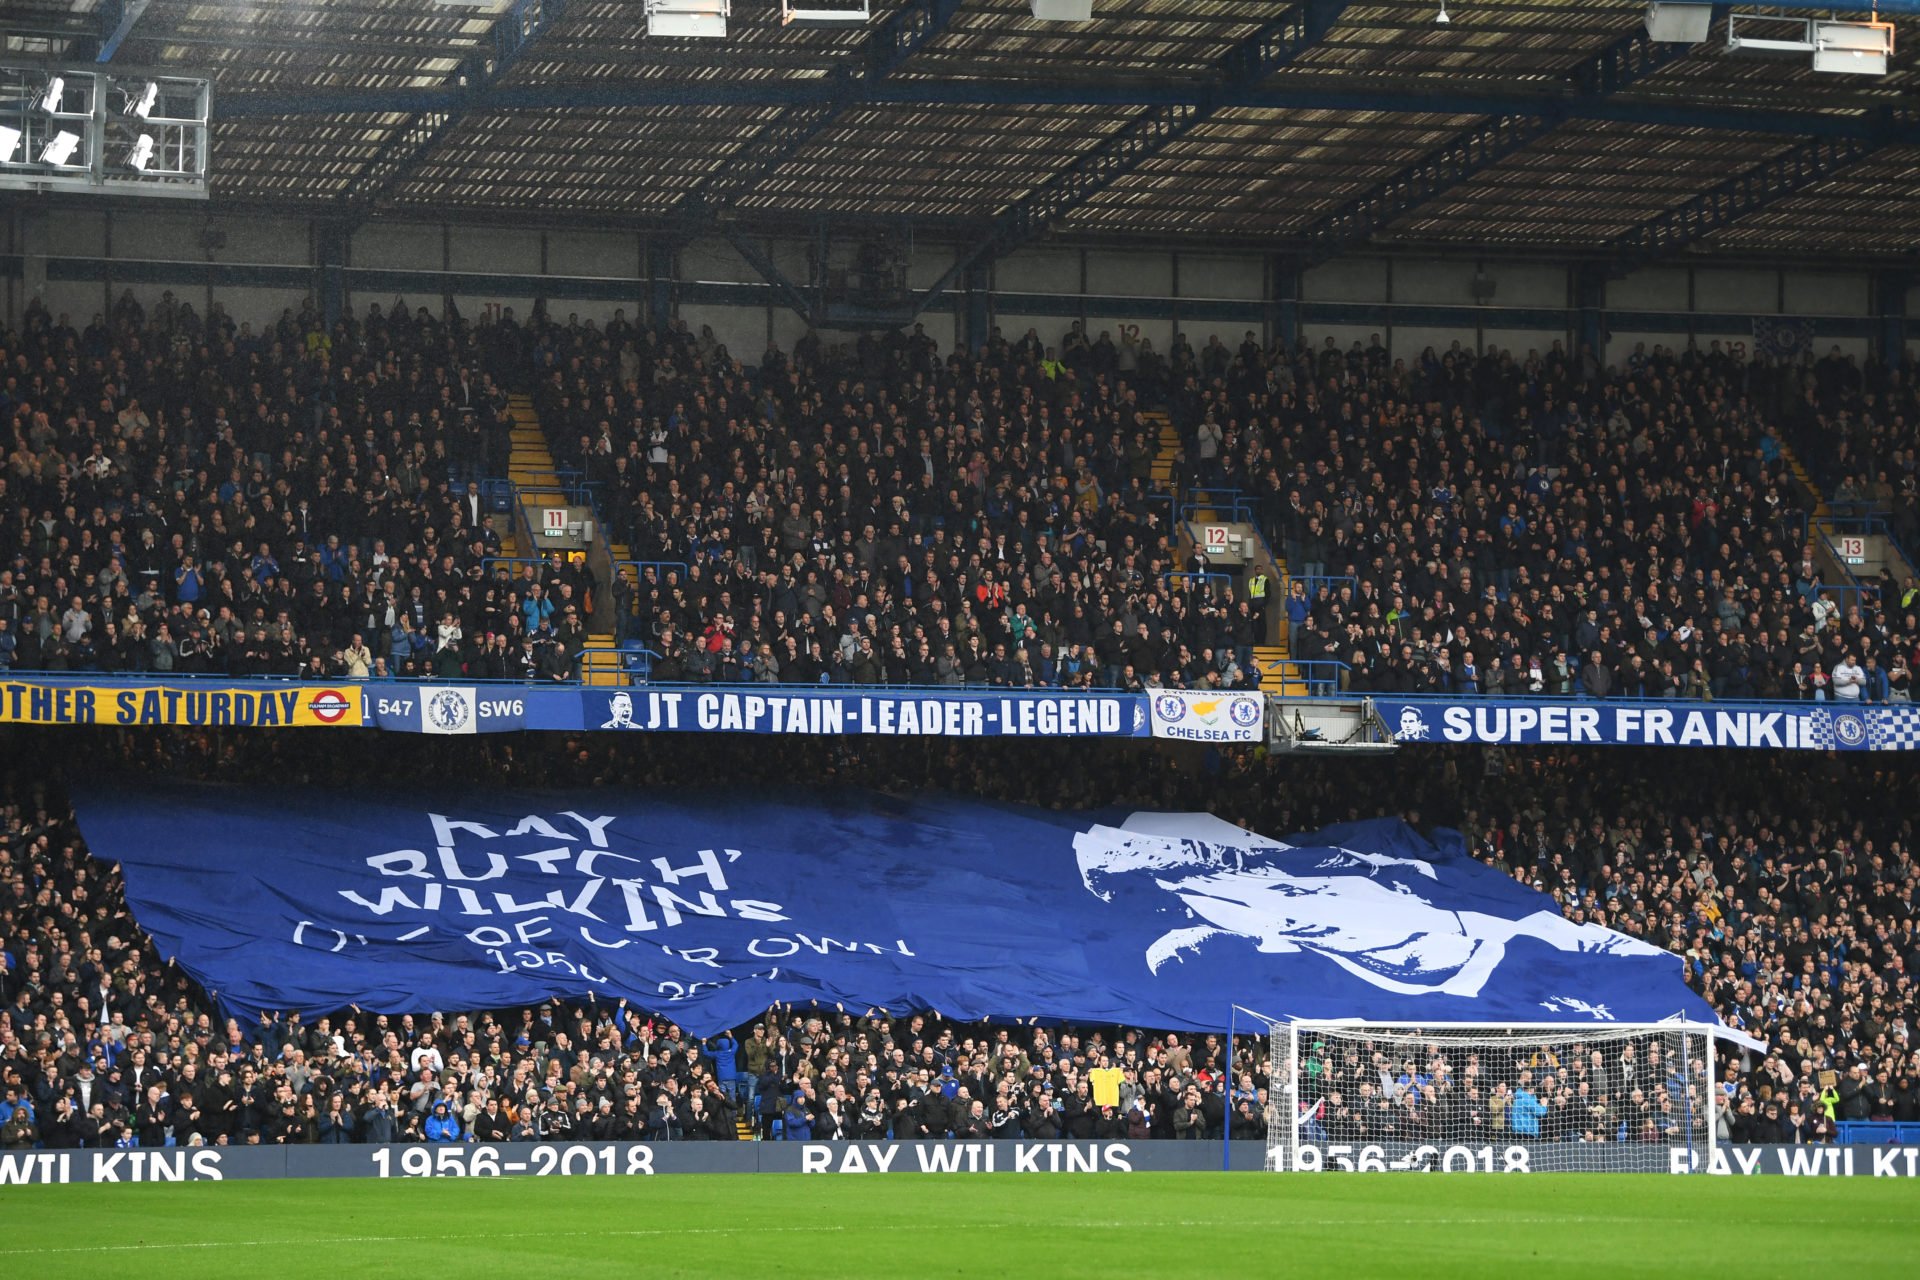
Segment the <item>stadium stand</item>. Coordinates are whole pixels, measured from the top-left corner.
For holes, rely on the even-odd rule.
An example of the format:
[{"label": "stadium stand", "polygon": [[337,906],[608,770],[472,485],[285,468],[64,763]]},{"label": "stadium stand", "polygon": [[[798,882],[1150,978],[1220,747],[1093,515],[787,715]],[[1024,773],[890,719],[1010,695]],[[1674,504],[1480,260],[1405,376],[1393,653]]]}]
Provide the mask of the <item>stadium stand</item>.
[{"label": "stadium stand", "polygon": [[[1588,354],[1443,351],[1391,362],[1383,346],[1175,344],[1166,356],[1073,326],[1055,348],[1034,333],[945,358],[921,331],[761,352],[751,369],[706,333],[502,315],[476,323],[395,302],[327,330],[309,309],[262,333],[166,300],[149,315],[130,293],[82,329],[35,306],[6,334],[5,473],[0,479],[0,670],[569,681],[596,635],[631,653],[631,679],[1023,687],[1224,687],[1501,695],[1908,700],[1920,634],[1920,583],[1889,566],[1869,581],[1825,581],[1817,522],[1842,511],[1878,521],[1897,546],[1919,533],[1913,369],[1830,356],[1804,365],[1655,347],[1604,370]],[[492,493],[528,420],[634,564],[605,585],[560,557],[528,563]],[[1210,567],[1176,528],[1176,500],[1218,493],[1254,516],[1286,578],[1278,600]]]},{"label": "stadium stand", "polygon": [[505,786],[756,784],[798,776],[904,792],[940,789],[1065,808],[1143,802],[1172,810],[1200,806],[1274,834],[1382,812],[1461,829],[1479,859],[1553,894],[1571,919],[1600,922],[1683,954],[1689,980],[1730,1022],[1769,1041],[1766,1057],[1726,1058],[1721,1081],[1692,1081],[1625,1045],[1564,1061],[1515,1058],[1509,1079],[1474,1076],[1442,1054],[1402,1064],[1323,1060],[1316,1121],[1335,1138],[1413,1138],[1444,1121],[1447,1132],[1564,1141],[1669,1141],[1703,1116],[1692,1104],[1709,1088],[1733,1142],[1891,1141],[1920,1121],[1913,808],[1900,764],[1836,755],[1814,761],[1750,752],[1701,752],[1680,772],[1637,750],[1433,748],[1407,754],[1391,773],[1343,760],[1280,759],[1249,752],[1194,761],[1150,750],[1091,754],[1071,744],[687,739],[670,753],[589,736],[543,753],[485,740],[395,740],[362,734],[351,753],[297,734],[240,737],[237,731],[104,731],[86,738],[50,736],[34,771],[7,775],[0,834],[0,1143],[8,1147],[400,1141],[964,1136],[1260,1138],[1272,1116],[1262,1038],[1241,1037],[1230,1073],[1224,1035],[1180,1037],[1145,1028],[949,1024],[936,1013],[892,1019],[867,1011],[788,1006],[704,1043],[622,1001],[376,1017],[350,1007],[311,1024],[270,1010],[234,1022],[155,951],[127,910],[117,869],[90,859],[58,780],[150,772],[247,784],[290,779],[342,790],[429,771]]}]

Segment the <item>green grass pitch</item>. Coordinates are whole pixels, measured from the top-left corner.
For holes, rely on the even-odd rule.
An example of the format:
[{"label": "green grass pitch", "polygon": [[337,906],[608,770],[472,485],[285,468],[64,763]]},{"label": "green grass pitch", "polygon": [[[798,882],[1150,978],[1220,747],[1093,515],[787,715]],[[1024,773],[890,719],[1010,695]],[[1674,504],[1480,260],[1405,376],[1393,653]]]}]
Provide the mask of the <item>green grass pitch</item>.
[{"label": "green grass pitch", "polygon": [[1819,1275],[1853,1279],[1920,1276],[1920,1185],[1853,1178],[1676,1178],[1662,1175],[1398,1176],[1206,1174],[1037,1176],[692,1176],[391,1182],[353,1180],[0,1188],[0,1276],[436,1276],[465,1274],[566,1276],[1000,1276],[1277,1275],[1360,1277]]}]

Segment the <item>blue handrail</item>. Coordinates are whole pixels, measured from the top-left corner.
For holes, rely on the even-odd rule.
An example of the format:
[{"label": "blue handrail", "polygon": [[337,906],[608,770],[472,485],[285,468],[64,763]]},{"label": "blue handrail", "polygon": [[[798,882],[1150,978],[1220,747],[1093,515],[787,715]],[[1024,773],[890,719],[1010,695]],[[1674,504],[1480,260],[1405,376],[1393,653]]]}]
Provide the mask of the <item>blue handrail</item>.
[{"label": "blue handrail", "polygon": [[1351,670],[1347,663],[1329,659],[1315,659],[1303,660],[1284,658],[1266,663],[1264,671],[1283,676],[1289,675],[1288,668],[1293,668],[1308,686],[1311,696],[1328,696],[1339,693]]},{"label": "blue handrail", "polygon": [[663,655],[638,643],[616,647],[594,646],[584,647],[575,657],[575,673],[584,681],[590,676],[612,674],[623,678],[623,684],[645,683],[654,664],[663,660]]},{"label": "blue handrail", "polygon": [[1234,582],[1232,574],[1215,571],[1169,571],[1162,575],[1170,590],[1175,590],[1183,583],[1194,583],[1207,590],[1215,591]]},{"label": "blue handrail", "polygon": [[1911,577],[1920,571],[1920,566],[1894,534],[1889,514],[1881,509],[1863,514],[1832,517],[1826,522],[1835,532],[1859,534],[1882,537],[1888,551],[1899,560],[1906,570],[1906,576]]},{"label": "blue handrail", "polygon": [[1818,530],[1820,545],[1824,548],[1832,562],[1847,579],[1844,584],[1820,584],[1820,591],[1846,591],[1850,589],[1858,590],[1861,585],[1858,578],[1847,563],[1825,528]]},{"label": "blue handrail", "polygon": [[[0,680],[31,681],[54,685],[194,683],[244,686],[262,684],[371,688],[443,685],[499,687],[557,683],[549,681],[426,673],[414,678],[283,675],[234,676],[218,672],[86,671],[49,672],[14,670],[0,673]],[[1834,707],[1836,702],[1815,703],[1802,699],[1715,699],[1709,702],[1686,698],[1613,696],[1595,701],[1577,690],[1567,694],[1527,694],[1512,692],[1493,697],[1484,694],[1410,693],[1355,690],[1338,700],[1364,696],[1400,703],[1440,704],[1526,702],[1558,703],[1598,701],[1722,710],[1800,711],[1816,706]],[[912,684],[873,684],[788,685],[784,688],[827,688],[851,692],[898,692],[910,689],[920,696],[978,696],[985,687]],[[994,686],[992,696],[1119,696],[1123,691],[1107,687],[1091,688],[1052,686],[1036,688]],[[664,690],[705,690],[739,683],[732,681],[652,681],[635,677],[631,670],[622,673],[625,685]],[[1280,659],[1264,665],[1272,673],[1290,664],[1313,672],[1307,683],[1329,683],[1325,673],[1349,669],[1335,660]],[[575,655],[576,663],[588,654],[641,656],[651,664],[662,656],[649,649],[589,647]],[[1334,698],[1338,690],[1303,696]],[[1852,706],[1885,706],[1891,704],[1860,701]]]},{"label": "blue handrail", "polygon": [[1836,1125],[1836,1137],[1840,1144],[1890,1144],[1909,1145],[1920,1143],[1920,1123],[1887,1121],[1838,1121]]},{"label": "blue handrail", "polygon": [[1178,508],[1178,523],[1192,522],[1200,511],[1225,512],[1224,516],[1216,515],[1216,523],[1245,523],[1258,526],[1259,497],[1236,488],[1212,487],[1192,487],[1187,490],[1186,501]]},{"label": "blue handrail", "polygon": [[529,556],[507,557],[487,557],[482,560],[482,570],[485,577],[490,579],[496,566],[522,566],[551,567],[552,562],[547,556]]},{"label": "blue handrail", "polygon": [[677,572],[684,581],[689,571],[689,566],[686,562],[670,561],[655,561],[621,560],[614,562],[613,568],[616,572],[626,569],[634,570],[636,584],[646,569],[654,569],[663,582],[666,573]]},{"label": "blue handrail", "polygon": [[1849,703],[1831,699],[1820,701],[1793,698],[1761,699],[1698,698],[1615,694],[1596,699],[1582,691],[1577,683],[1572,691],[1564,694],[1547,692],[1537,694],[1515,691],[1494,695],[1479,693],[1355,691],[1363,695],[1396,702],[1473,703],[1484,701],[1494,704],[1511,701],[1542,702],[1596,702],[1664,705],[1717,710],[1747,709],[1804,710],[1815,707],[1856,706],[1886,706],[1894,704],[1863,699]]},{"label": "blue handrail", "polygon": [[510,479],[488,478],[478,481],[480,493],[489,510],[495,514],[506,514],[510,512],[516,500],[516,488]]},{"label": "blue handrail", "polygon": [[1302,582],[1306,587],[1306,596],[1311,601],[1317,598],[1319,589],[1323,586],[1328,588],[1331,595],[1337,596],[1341,587],[1350,587],[1357,593],[1359,585],[1355,577],[1343,575],[1304,575],[1286,574],[1282,584],[1282,598],[1291,597],[1291,587],[1294,582]]}]

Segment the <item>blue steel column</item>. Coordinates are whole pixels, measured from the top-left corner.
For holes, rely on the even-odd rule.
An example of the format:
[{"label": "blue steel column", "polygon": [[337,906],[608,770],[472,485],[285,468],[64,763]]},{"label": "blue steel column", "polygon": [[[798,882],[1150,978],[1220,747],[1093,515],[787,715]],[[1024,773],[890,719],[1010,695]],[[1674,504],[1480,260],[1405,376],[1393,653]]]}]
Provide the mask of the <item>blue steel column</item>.
[{"label": "blue steel column", "polygon": [[1914,279],[1910,272],[1889,268],[1877,273],[1872,281],[1873,311],[1872,354],[1887,366],[1896,367],[1904,356],[1906,344],[1906,298]]},{"label": "blue steel column", "polygon": [[1284,344],[1286,350],[1291,351],[1298,343],[1300,306],[1303,274],[1298,259],[1287,256],[1275,256],[1269,259],[1268,271],[1271,295],[1268,301],[1268,322],[1271,338]]},{"label": "blue steel column", "polygon": [[1575,268],[1574,286],[1578,328],[1578,340],[1581,347],[1592,351],[1597,362],[1603,369],[1606,362],[1606,293],[1610,273],[1604,264],[1581,264]]},{"label": "blue steel column", "polygon": [[657,331],[663,332],[672,326],[672,291],[675,267],[675,254],[673,245],[665,236],[656,235],[648,239],[646,247],[646,266],[648,281],[647,315],[649,325]]},{"label": "blue steel column", "polygon": [[969,353],[977,353],[983,349],[990,335],[991,326],[990,309],[991,262],[973,264],[965,274],[964,330],[962,338]]},{"label": "blue steel column", "polygon": [[348,234],[344,224],[327,220],[319,225],[317,238],[319,286],[319,297],[324,323],[329,331],[343,318],[345,309],[344,269],[347,264]]}]

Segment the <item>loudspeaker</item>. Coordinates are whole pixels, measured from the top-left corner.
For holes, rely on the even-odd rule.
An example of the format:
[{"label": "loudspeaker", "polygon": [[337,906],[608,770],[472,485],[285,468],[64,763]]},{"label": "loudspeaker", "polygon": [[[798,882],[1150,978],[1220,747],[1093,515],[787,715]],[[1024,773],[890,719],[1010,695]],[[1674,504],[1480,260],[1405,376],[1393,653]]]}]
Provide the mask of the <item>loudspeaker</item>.
[{"label": "loudspeaker", "polygon": [[1067,22],[1086,22],[1092,19],[1092,0],[1030,0],[1032,16],[1038,21]]},{"label": "loudspeaker", "polygon": [[1813,69],[1818,72],[1873,75],[1886,75],[1894,38],[1891,24],[1818,21],[1814,25]]},{"label": "loudspeaker", "polygon": [[1706,39],[1711,25],[1712,9],[1711,4],[1679,3],[1661,3],[1657,1],[1648,5],[1644,18],[1645,28],[1650,39],[1656,42],[1699,43]]}]

